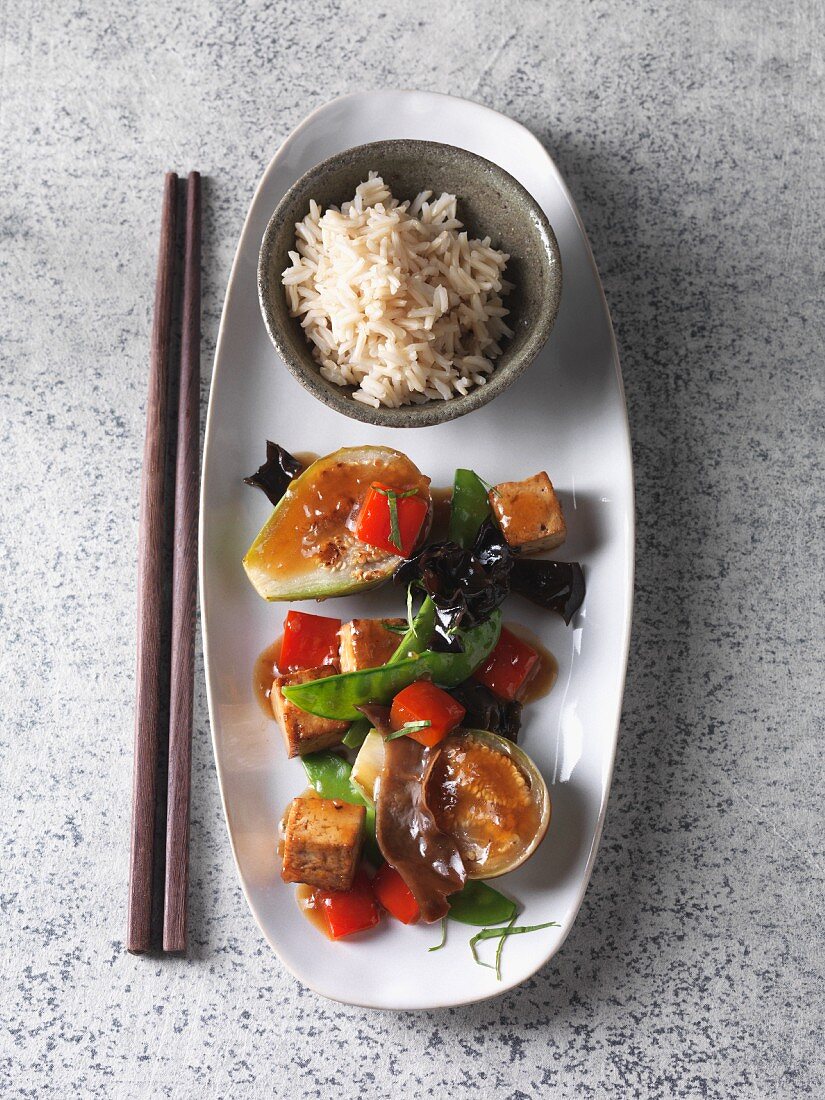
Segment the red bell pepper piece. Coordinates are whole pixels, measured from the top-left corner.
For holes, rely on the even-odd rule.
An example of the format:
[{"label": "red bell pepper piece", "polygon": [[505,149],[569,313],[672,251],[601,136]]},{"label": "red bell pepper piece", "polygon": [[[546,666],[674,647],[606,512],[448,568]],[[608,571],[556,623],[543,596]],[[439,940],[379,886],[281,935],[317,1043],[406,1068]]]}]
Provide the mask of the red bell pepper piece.
[{"label": "red bell pepper piece", "polygon": [[371,928],[380,921],[380,913],[373,894],[372,884],[362,867],[356,874],[352,888],[347,891],[315,891],[315,903],[323,912],[331,937],[335,940]]},{"label": "red bell pepper piece", "polygon": [[278,667],[280,672],[295,671],[337,662],[339,651],[339,632],[342,620],[294,611],[289,611],[284,622],[283,640]]},{"label": "red bell pepper piece", "polygon": [[453,729],[460,724],[466,712],[465,708],[445,691],[426,680],[416,681],[396,695],[391,706],[390,721],[394,729],[398,730],[409,723],[429,721],[430,725],[422,729],[410,732],[409,736],[423,745],[431,747],[440,742]]},{"label": "red bell pepper piece", "polygon": [[475,672],[473,677],[501,698],[509,701],[516,700],[539,667],[539,654],[530,646],[505,628],[502,628],[499,640],[494,650]]},{"label": "red bell pepper piece", "polygon": [[[355,531],[356,537],[367,544],[392,554],[408,557],[412,554],[429,508],[428,502],[416,492],[411,495],[404,495],[404,490],[395,490],[380,483],[373,483],[358,516]],[[397,522],[396,526],[393,522],[393,511]]]},{"label": "red bell pepper piece", "polygon": [[372,883],[374,894],[382,906],[395,918],[405,924],[418,922],[420,915],[419,907],[411,891],[398,871],[385,862],[379,870]]}]

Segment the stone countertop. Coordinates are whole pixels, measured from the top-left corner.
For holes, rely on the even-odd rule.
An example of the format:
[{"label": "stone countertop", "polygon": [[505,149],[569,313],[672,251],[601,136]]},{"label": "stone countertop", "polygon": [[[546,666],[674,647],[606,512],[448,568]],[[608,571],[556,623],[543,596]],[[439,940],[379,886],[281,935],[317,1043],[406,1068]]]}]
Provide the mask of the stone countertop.
[{"label": "stone countertop", "polygon": [[[822,417],[823,5],[807,0],[794,4],[482,2],[361,4],[346,0],[208,3],[93,1],[71,4],[4,4],[0,77],[0,312],[2,491],[0,503],[0,752],[3,762],[3,928],[0,1069],[5,1097],[371,1096],[540,1097],[792,1097],[825,1095],[822,1063],[823,955],[822,702],[823,450]],[[409,1016],[352,1009],[317,998],[279,966],[250,916],[236,878],[217,792],[199,656],[193,774],[191,958],[131,958],[123,949],[131,764],[137,507],[162,171],[197,167],[205,178],[203,410],[222,299],[238,234],[257,178],[282,139],[313,107],[346,90],[415,85],[477,99],[525,123],[553,153],[581,209],[605,283],[622,356],[636,460],[638,527],[637,601],[619,755],[601,851],[579,919],[557,959],[517,991],[471,1008]]]}]

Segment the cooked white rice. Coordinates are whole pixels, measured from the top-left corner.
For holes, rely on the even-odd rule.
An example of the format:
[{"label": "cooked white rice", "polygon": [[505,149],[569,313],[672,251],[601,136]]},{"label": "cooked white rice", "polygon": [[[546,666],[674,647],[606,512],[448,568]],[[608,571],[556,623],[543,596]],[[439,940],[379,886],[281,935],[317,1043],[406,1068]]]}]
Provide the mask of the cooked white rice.
[{"label": "cooked white rice", "polygon": [[508,313],[501,298],[512,286],[502,277],[509,255],[490,247],[490,238],[471,240],[456,216],[456,196],[445,193],[432,202],[432,191],[421,192],[412,202],[398,202],[375,172],[357,187],[353,201],[322,211],[314,200],[306,217],[296,225],[296,250],[289,253],[292,265],[282,274],[292,316],[299,317],[323,376],[337,385],[355,385],[354,399],[374,407],[393,407],[435,399],[449,399],[485,383],[501,351],[500,340],[513,334],[504,321]]}]

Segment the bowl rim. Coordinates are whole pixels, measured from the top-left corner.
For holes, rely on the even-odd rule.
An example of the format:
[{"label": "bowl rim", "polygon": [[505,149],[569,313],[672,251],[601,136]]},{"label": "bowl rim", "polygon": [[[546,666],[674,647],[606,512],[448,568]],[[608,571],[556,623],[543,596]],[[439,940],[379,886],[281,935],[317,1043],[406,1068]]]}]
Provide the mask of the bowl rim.
[{"label": "bowl rim", "polygon": [[[309,394],[326,406],[348,417],[374,426],[396,428],[433,426],[456,419],[488,404],[527,370],[542,349],[550,335],[558,315],[563,285],[563,272],[559,245],[548,217],[536,199],[513,175],[494,162],[459,146],[420,139],[393,138],[355,145],[325,158],[300,176],[283,194],[268,221],[261,240],[256,274],[259,304],[266,330],[282,362]],[[384,406],[377,408],[356,401],[342,386],[340,394],[320,385],[313,385],[308,364],[297,358],[282,331],[272,306],[273,281],[269,278],[269,260],[284,218],[284,211],[297,193],[310,187],[329,170],[347,165],[355,155],[362,156],[369,151],[380,157],[397,148],[408,149],[412,146],[450,151],[506,180],[520,195],[539,235],[551,269],[546,305],[529,329],[519,359],[492,373],[485,385],[475,387],[466,394],[444,400],[431,399],[421,404],[410,404],[395,408]],[[283,292],[282,284],[276,279],[274,292]]]}]

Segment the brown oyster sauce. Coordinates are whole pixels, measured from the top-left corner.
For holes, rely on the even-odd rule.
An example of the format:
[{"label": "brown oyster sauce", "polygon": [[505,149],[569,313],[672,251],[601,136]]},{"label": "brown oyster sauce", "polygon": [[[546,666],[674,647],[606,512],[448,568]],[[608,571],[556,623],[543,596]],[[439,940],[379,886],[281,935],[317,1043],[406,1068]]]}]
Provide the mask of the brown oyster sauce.
[{"label": "brown oyster sauce", "polygon": [[277,637],[275,641],[265,648],[256,659],[253,672],[253,687],[257,701],[266,715],[274,720],[270,697],[273,681],[278,674],[278,667],[283,639],[283,633]]},{"label": "brown oyster sauce", "polygon": [[[253,563],[264,567],[281,581],[306,575],[320,564],[333,569],[352,556],[362,552],[367,565],[374,554],[355,538],[352,529],[357,509],[366,497],[373,482],[379,481],[398,491],[416,488],[425,495],[428,491],[428,481],[404,455],[393,453],[366,466],[356,461],[322,459],[316,465],[310,480],[290,499],[284,498],[267,526],[265,538],[249,558]],[[299,461],[305,461],[310,455],[299,454]]]},{"label": "brown oyster sauce", "polygon": [[436,542],[446,540],[448,536],[452,496],[452,487],[430,487],[430,493],[432,504],[432,519],[430,532],[428,538],[428,542]]},{"label": "brown oyster sauce", "polygon": [[328,939],[333,939],[330,935],[326,919],[321,908],[317,906],[315,888],[305,884],[297,884],[295,896],[298,907],[304,917],[322,934]]},{"label": "brown oyster sauce", "polygon": [[455,839],[469,875],[484,869],[490,873],[503,869],[534,840],[541,823],[541,809],[529,777],[511,757],[471,736],[458,736],[447,740],[435,759],[426,781],[427,801],[439,827]]},{"label": "brown oyster sauce", "polygon": [[507,622],[503,624],[506,629],[526,643],[538,653],[539,659],[537,670],[529,680],[519,698],[519,702],[528,705],[549,694],[558,678],[558,663],[555,657],[544,645],[535,633],[518,623]]}]

